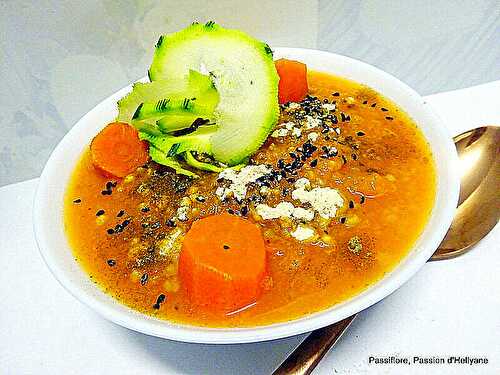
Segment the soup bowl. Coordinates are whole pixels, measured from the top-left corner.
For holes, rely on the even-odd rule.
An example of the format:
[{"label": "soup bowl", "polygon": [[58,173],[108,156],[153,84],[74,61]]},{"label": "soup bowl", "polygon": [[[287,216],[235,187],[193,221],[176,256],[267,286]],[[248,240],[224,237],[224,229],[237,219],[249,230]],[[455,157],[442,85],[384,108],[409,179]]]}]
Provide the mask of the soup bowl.
[{"label": "soup bowl", "polygon": [[335,74],[369,86],[394,102],[410,116],[422,131],[430,146],[434,157],[437,175],[437,185],[435,203],[427,224],[415,244],[397,266],[383,278],[352,298],[325,310],[286,322],[248,328],[208,328],[173,323],[140,313],[122,304],[100,289],[76,261],[67,239],[63,217],[64,194],[72,172],[80,156],[95,135],[117,115],[116,102],[130,91],[130,85],[104,100],[79,120],[62,140],[50,156],[41,176],[35,198],[33,216],[35,237],[43,259],[59,283],[81,302],[107,319],[130,329],[158,337],[187,342],[223,344],[265,341],[300,334],[337,322],[374,304],[400,287],[423,266],[441,242],[452,220],[459,194],[459,174],[457,170],[457,153],[451,138],[442,122],[419,94],[394,77],[368,64],[343,56],[316,50],[292,48],[278,48],[275,52],[276,59],[283,57],[304,62],[310,69]]}]

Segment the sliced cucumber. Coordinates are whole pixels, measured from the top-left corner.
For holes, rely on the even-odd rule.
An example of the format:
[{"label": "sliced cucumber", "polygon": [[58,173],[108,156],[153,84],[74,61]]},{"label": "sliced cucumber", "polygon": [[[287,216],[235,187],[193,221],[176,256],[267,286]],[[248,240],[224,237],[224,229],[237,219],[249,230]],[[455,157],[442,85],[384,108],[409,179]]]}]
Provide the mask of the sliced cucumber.
[{"label": "sliced cucumber", "polygon": [[175,170],[176,174],[182,174],[197,179],[198,175],[189,170],[184,168],[178,160],[174,157],[166,157],[164,152],[151,145],[150,146],[149,152],[152,159],[159,164],[169,167]]},{"label": "sliced cucumber", "polygon": [[211,154],[211,146],[210,139],[216,130],[216,126],[211,125],[209,126],[202,127],[191,133],[181,136],[171,136],[167,135],[157,136],[148,132],[140,131],[139,135],[142,140],[147,140],[152,145],[164,153],[168,157],[180,154],[189,151],[194,151],[198,153],[202,153]]},{"label": "sliced cucumber", "polygon": [[180,79],[162,80],[149,83],[138,83],[133,86],[132,92],[118,102],[119,114],[116,121],[128,122],[139,127],[143,123],[154,124],[157,120],[162,119],[162,131],[174,131],[190,126],[196,118],[205,118],[211,120],[215,108],[219,101],[219,96],[210,78],[198,72],[191,70],[186,77],[181,77]]},{"label": "sliced cucumber", "polygon": [[[230,165],[238,164],[244,160],[261,146],[277,121],[279,115],[278,94],[278,76],[272,58],[272,52],[268,45],[255,39],[240,31],[225,29],[210,21],[206,24],[194,24],[179,32],[163,36],[158,40],[153,61],[149,71],[149,76],[153,86],[157,82],[167,82],[184,77],[193,69],[203,73],[208,72],[219,94],[220,99],[214,113],[215,121],[218,127],[209,137],[210,153],[217,161]],[[184,151],[206,149],[206,146],[198,147],[197,142],[207,145],[207,133],[203,131],[203,137],[198,140],[194,136],[196,132],[190,135],[189,139],[183,138],[178,141],[190,143],[183,147]]]}]

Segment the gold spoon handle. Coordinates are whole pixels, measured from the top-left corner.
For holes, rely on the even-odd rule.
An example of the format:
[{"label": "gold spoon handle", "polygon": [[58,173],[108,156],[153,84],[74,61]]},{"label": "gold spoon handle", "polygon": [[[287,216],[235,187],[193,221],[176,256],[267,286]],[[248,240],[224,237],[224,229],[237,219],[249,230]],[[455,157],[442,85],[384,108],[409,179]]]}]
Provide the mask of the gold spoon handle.
[{"label": "gold spoon handle", "polygon": [[293,352],[273,373],[273,375],[296,374],[310,374],[319,362],[328,351],[338,340],[349,326],[356,316],[356,314],[341,321],[314,331],[296,348]]},{"label": "gold spoon handle", "polygon": [[[273,375],[307,375],[311,373],[330,348],[334,346],[335,344],[347,329],[358,314],[354,314],[346,319],[325,327],[312,331],[310,334],[273,373]],[[454,251],[449,253],[439,248],[428,261],[443,260],[448,259],[462,254],[465,250],[457,254]]]}]

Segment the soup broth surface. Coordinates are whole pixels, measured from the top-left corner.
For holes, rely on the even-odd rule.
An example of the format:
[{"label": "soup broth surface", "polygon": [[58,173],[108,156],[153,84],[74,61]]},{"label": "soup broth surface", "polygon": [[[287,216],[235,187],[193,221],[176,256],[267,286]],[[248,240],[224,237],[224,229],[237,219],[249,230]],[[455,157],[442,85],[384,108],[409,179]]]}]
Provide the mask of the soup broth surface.
[{"label": "soup broth surface", "polygon": [[[169,169],[151,162],[123,179],[115,180],[104,177],[92,164],[89,150],[84,153],[74,171],[65,198],[65,227],[75,258],[99,287],[129,307],[165,320],[193,325],[216,327],[238,327],[262,325],[292,320],[327,308],[353,297],[380,279],[403,259],[422,231],[433,207],[436,182],[434,164],[429,146],[414,122],[396,105],[369,88],[342,78],[317,72],[309,72],[310,95],[305,101],[281,106],[281,116],[276,129],[250,161],[250,165],[268,165],[273,175],[248,184],[245,199],[240,201],[230,195],[223,200],[219,193],[229,184],[216,173],[199,171],[200,178],[194,180],[174,173]],[[209,306],[193,306],[177,273],[177,263],[183,237],[194,221],[206,216],[224,212],[241,216],[259,225],[265,241],[267,254],[267,273],[260,298],[247,308],[227,313],[213,311]],[[315,213],[314,220],[303,223],[294,218],[264,219],[256,210],[259,203],[273,208],[282,201],[311,210],[310,206],[292,198],[300,178],[306,178],[311,187],[333,188],[341,194],[343,201],[334,218],[326,219]],[[306,240],[298,240],[297,227],[312,229],[314,235]]]}]

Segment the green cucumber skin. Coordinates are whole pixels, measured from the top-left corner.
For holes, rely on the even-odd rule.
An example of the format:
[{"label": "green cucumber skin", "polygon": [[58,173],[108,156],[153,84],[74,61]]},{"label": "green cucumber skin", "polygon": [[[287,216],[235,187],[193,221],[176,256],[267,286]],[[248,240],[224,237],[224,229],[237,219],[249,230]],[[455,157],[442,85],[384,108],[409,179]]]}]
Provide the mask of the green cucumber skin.
[{"label": "green cucumber skin", "polygon": [[197,111],[201,117],[212,115],[215,108],[219,101],[219,95],[212,82],[209,76],[191,70],[187,72],[187,76],[179,78],[162,80],[146,83],[138,83],[134,84],[130,93],[118,101],[118,108],[119,112],[116,121],[127,122],[147,120],[151,119],[156,120],[162,117],[161,113],[175,109]]},{"label": "green cucumber skin", "polygon": [[195,98],[185,98],[181,99],[169,98],[164,98],[155,103],[141,103],[134,114],[132,120],[140,121],[145,120],[155,120],[163,117],[169,114],[173,114],[181,116],[186,115],[190,115],[198,117],[210,117],[214,110],[215,105],[211,106],[203,105],[204,104],[198,105]]},{"label": "green cucumber skin", "polygon": [[212,155],[219,161],[228,165],[235,165],[240,163],[257,150],[264,142],[279,118],[278,91],[279,78],[274,65],[271,50],[268,45],[253,38],[238,30],[225,29],[212,22],[205,24],[195,24],[176,33],[162,36],[158,41],[149,75],[152,82],[186,75],[189,70],[200,70],[205,64],[220,95],[220,100],[215,112],[215,120],[221,129],[212,136]]},{"label": "green cucumber skin", "polygon": [[150,155],[152,159],[159,164],[172,168],[178,174],[182,174],[192,178],[196,178],[200,176],[189,170],[184,168],[178,160],[174,157],[168,157],[160,150],[153,146],[150,146]]}]

